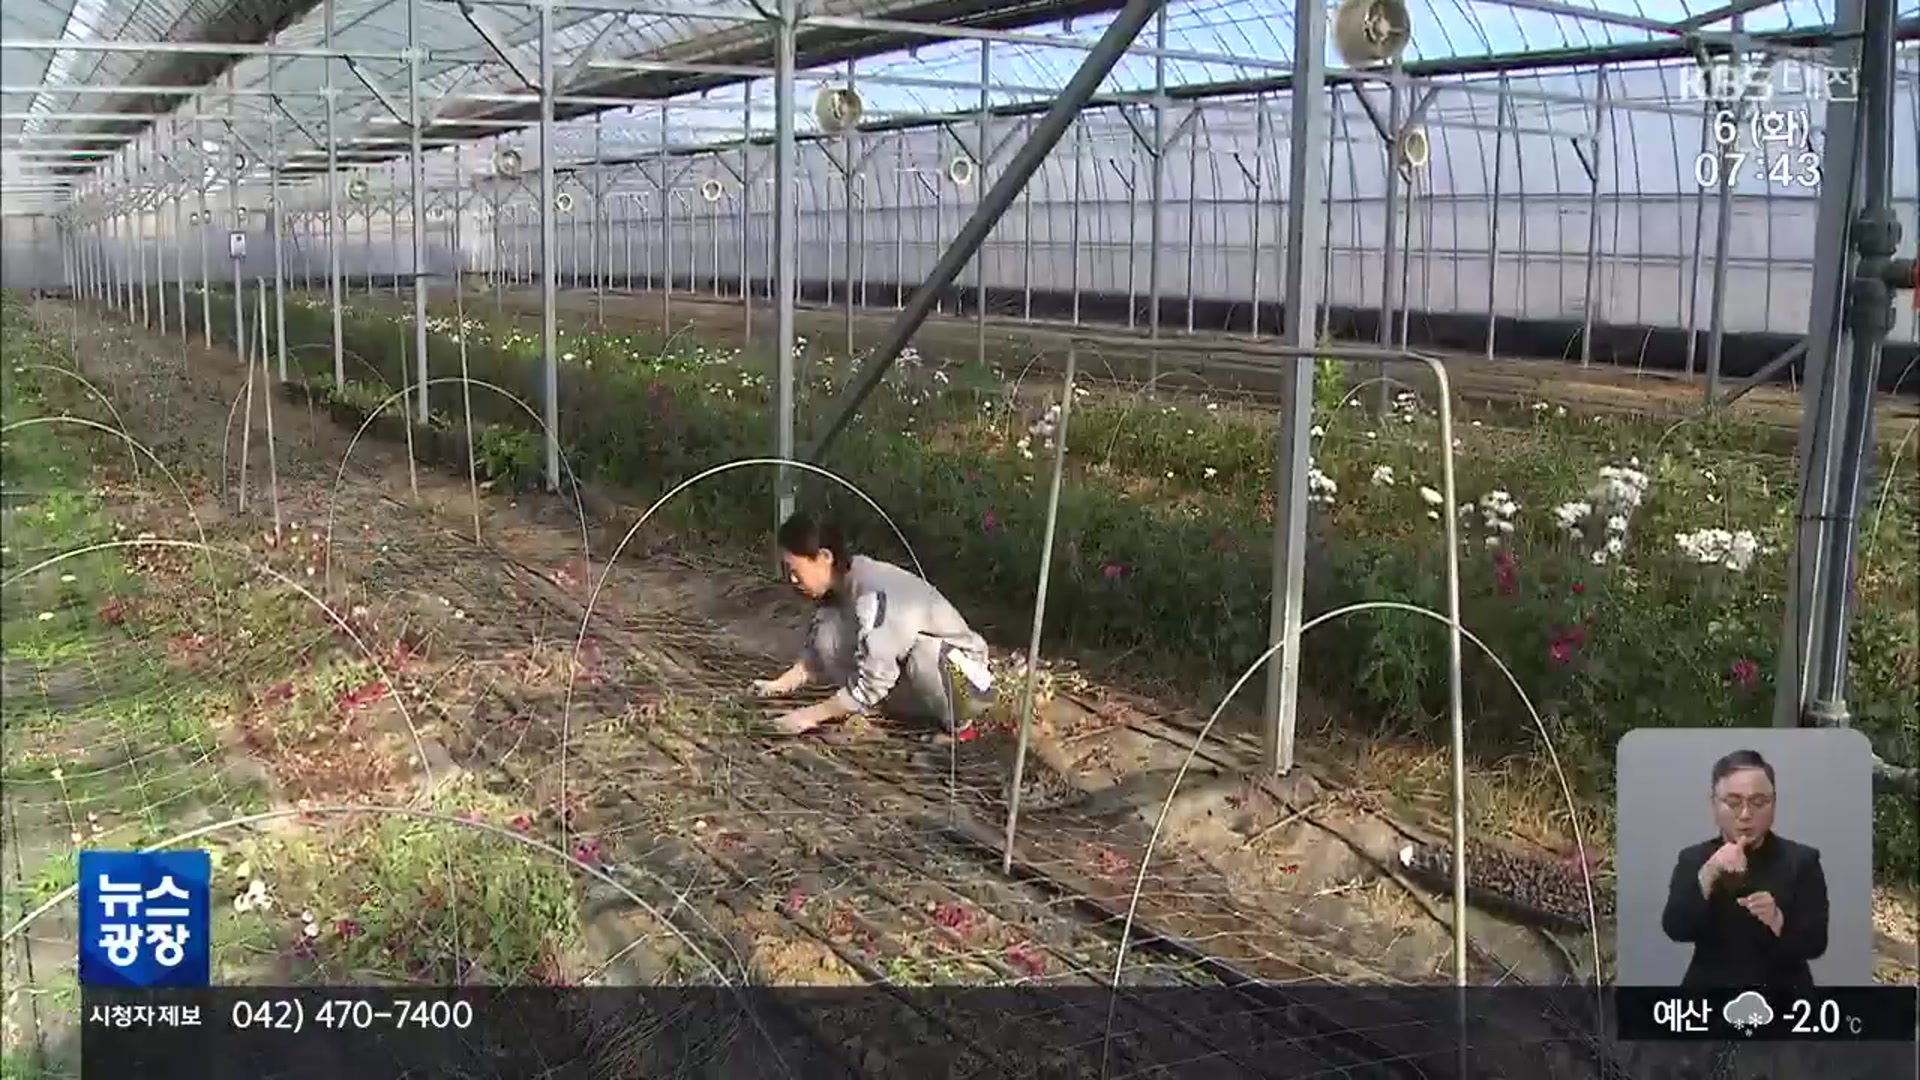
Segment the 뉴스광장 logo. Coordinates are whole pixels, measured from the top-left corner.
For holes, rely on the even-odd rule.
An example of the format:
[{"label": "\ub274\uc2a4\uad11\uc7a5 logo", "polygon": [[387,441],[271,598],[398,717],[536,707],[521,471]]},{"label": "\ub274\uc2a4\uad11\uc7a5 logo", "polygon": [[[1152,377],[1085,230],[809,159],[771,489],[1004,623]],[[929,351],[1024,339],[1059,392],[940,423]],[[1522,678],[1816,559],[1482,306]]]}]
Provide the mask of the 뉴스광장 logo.
[{"label": "\ub274\uc2a4\uad11\uc7a5 logo", "polygon": [[206,851],[153,852],[149,853],[82,851],[79,860],[81,918],[78,977],[82,986],[137,988],[154,987],[202,987],[210,984],[211,858]]}]

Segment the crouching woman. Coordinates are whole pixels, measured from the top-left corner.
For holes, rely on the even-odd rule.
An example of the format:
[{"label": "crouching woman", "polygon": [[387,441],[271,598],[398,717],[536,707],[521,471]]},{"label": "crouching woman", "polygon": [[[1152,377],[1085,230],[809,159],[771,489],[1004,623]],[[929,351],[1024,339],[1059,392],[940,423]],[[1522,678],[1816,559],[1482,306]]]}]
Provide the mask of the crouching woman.
[{"label": "crouching woman", "polygon": [[796,736],[856,714],[879,714],[893,720],[930,726],[937,741],[967,741],[973,737],[972,721],[991,701],[993,690],[986,643],[933,585],[900,566],[849,552],[838,530],[798,512],[781,525],[776,536],[789,583],[817,606],[800,660],[778,677],[752,684],[755,695],[772,698],[787,696],[810,684],[838,686],[836,694],[817,704],[787,712],[774,722],[782,733]]}]

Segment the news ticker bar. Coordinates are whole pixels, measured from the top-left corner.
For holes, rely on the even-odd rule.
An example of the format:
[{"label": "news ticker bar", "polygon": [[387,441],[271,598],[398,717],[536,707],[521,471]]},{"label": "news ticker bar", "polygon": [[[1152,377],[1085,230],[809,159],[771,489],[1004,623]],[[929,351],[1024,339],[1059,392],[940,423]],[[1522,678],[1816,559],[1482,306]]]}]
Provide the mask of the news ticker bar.
[{"label": "news ticker bar", "polygon": [[81,1049],[85,1076],[287,1077],[289,1062],[360,1080],[409,1075],[484,1077],[548,1075],[557,1062],[586,1063],[600,1075],[644,1075],[702,1060],[729,1078],[789,1075],[801,1065],[839,1072],[873,1055],[939,1076],[973,1058],[1016,1063],[1034,1054],[1096,1069],[1105,1054],[1137,1071],[1165,1070],[1199,1057],[1268,1062],[1294,1058],[1305,1072],[1362,1068],[1369,1062],[1426,1062],[1446,1072],[1461,1041],[1461,1010],[1472,1054],[1511,1075],[1539,1055],[1592,1048],[1599,1033],[1636,1041],[1803,1042],[1856,1063],[1862,1055],[1911,1072],[1917,1023],[1914,988],[1836,988],[1799,992],[1687,992],[1668,988],[1546,989],[1267,986],[1220,989],[995,988],[859,989],[738,987],[552,989],[543,987],[87,989],[82,994]]}]

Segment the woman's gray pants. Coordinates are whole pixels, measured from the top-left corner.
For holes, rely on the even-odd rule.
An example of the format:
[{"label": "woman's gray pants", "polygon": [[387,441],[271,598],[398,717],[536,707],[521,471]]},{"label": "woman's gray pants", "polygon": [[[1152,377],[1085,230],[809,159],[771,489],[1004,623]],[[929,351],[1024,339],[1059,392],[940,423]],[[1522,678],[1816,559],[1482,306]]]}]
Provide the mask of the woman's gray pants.
[{"label": "woman's gray pants", "polygon": [[[992,699],[992,691],[980,692],[947,659],[955,646],[941,639],[921,635],[901,662],[898,681],[879,707],[887,717],[905,721],[937,723],[952,732],[967,726]],[[815,679],[844,687],[856,674],[858,632],[854,614],[849,609],[830,607],[816,611],[808,635],[804,661]]]}]

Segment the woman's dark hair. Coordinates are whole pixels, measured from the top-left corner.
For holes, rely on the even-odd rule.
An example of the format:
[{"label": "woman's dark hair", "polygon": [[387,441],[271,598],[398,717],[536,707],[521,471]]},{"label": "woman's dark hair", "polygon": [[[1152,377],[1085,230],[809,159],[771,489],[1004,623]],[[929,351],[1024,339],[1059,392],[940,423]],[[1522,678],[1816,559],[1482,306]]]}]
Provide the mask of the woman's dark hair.
[{"label": "woman's dark hair", "polygon": [[1748,749],[1740,749],[1727,754],[1716,761],[1712,768],[1711,783],[1716,787],[1720,780],[1735,772],[1748,769],[1759,769],[1764,773],[1770,785],[1775,784],[1774,768],[1756,751]]},{"label": "woman's dark hair", "polygon": [[817,556],[823,549],[831,552],[835,569],[844,572],[851,557],[838,528],[831,524],[817,521],[805,511],[795,513],[780,525],[777,534],[777,541],[781,550],[790,554],[807,557]]}]

